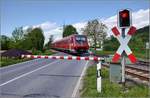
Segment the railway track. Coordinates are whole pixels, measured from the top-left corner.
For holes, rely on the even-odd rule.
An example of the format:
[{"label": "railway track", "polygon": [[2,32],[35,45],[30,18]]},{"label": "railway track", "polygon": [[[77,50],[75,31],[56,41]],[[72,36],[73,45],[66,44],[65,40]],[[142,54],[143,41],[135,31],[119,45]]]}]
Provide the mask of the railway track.
[{"label": "railway track", "polygon": [[145,70],[134,67],[128,66],[126,66],[125,69],[126,78],[133,80],[137,82],[149,85],[150,79],[149,74],[149,70]]},{"label": "railway track", "polygon": [[[149,84],[150,81],[149,70],[148,66],[147,69],[143,69],[138,67],[137,68],[135,64],[134,67],[129,65],[126,65],[125,67],[125,71],[126,79],[129,79],[139,83],[146,84],[146,85],[150,85],[150,82]],[[105,67],[109,68],[109,64],[102,63],[104,64],[101,64]]]},{"label": "railway track", "polygon": [[137,63],[137,65],[140,65],[144,66],[142,65],[146,66],[150,66],[150,61],[149,60],[143,61],[145,60],[138,60]]}]

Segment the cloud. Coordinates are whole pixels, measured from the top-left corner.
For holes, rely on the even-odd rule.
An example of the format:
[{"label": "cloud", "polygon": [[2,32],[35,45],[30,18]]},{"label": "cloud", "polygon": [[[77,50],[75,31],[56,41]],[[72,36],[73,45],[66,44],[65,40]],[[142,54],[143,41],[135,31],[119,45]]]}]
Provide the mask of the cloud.
[{"label": "cloud", "polygon": [[24,25],[23,30],[27,30],[29,27],[30,26],[25,26]]},{"label": "cloud", "polygon": [[49,41],[48,40],[51,34],[52,35],[54,36],[54,41],[58,40],[62,38],[63,27],[57,27],[57,28],[46,31],[44,31],[45,39],[45,43]]},{"label": "cloud", "polygon": [[[58,40],[62,38],[63,27],[62,26],[58,26],[57,23],[53,22],[50,22],[49,21],[36,25],[32,26],[35,27],[41,27],[43,29],[45,38],[45,43],[48,42],[49,37],[50,35],[54,35],[54,41]],[[133,25],[138,29],[143,27],[149,25],[149,9],[143,10],[144,9],[139,9],[141,10],[132,13],[133,16],[132,17]],[[108,36],[111,35],[111,29],[113,26],[117,26],[117,15],[116,15],[106,18],[101,19],[102,22],[107,25],[108,29]],[[78,30],[76,31],[80,33],[78,34],[82,34],[82,27],[83,29],[86,25],[87,21],[82,22],[84,21],[80,22],[74,23],[72,25]],[[26,29],[30,26],[25,26],[24,29]]]},{"label": "cloud", "polygon": [[113,16],[109,18],[105,19],[107,20],[103,20],[103,23],[107,25],[108,28],[112,28],[113,26],[117,26],[117,15]]},{"label": "cloud", "polygon": [[76,31],[80,34],[82,34],[82,30],[85,26],[87,23],[88,22],[81,22],[77,23],[73,24],[73,26],[78,30]]},{"label": "cloud", "polygon": [[57,26],[55,22],[51,22],[47,21],[48,22],[44,22],[44,23],[33,26],[33,28],[38,27],[40,27],[45,31],[53,29],[55,29]]},{"label": "cloud", "polygon": [[149,12],[150,10],[149,9],[145,10],[142,9],[136,12],[133,12],[133,16],[132,21],[133,21],[133,25],[137,27],[138,29],[143,27],[149,25]]}]

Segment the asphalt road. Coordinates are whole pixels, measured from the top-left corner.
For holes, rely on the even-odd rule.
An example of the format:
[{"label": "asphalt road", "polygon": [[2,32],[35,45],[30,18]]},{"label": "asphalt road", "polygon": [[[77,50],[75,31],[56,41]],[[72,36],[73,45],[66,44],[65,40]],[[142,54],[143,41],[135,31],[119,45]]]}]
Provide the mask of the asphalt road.
[{"label": "asphalt road", "polygon": [[[75,91],[77,87],[77,85],[83,73],[83,70],[89,65],[89,61],[85,61],[67,60],[61,60],[43,59],[37,59],[29,61],[22,63],[21,63],[4,68],[1,68],[0,71],[0,98],[56,98],[63,97],[67,98],[72,97],[72,96]],[[66,55],[64,54],[58,54],[61,55]]]}]

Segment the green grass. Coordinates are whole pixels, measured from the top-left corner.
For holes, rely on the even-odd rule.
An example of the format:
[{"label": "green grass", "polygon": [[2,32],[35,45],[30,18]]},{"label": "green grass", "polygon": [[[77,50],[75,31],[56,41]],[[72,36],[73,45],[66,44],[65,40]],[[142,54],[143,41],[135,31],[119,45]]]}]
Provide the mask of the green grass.
[{"label": "green grass", "polygon": [[101,55],[112,55],[116,52],[114,51],[95,51],[96,54]]},{"label": "green grass", "polygon": [[25,59],[13,58],[9,58],[1,57],[0,67],[2,67],[14,64],[21,62],[27,61],[32,59],[23,58]]},{"label": "green grass", "polygon": [[46,55],[51,55],[55,53],[50,50],[47,50],[43,53],[41,54]]},{"label": "green grass", "polygon": [[55,54],[50,50],[45,50],[44,52],[37,50],[33,51],[32,50],[32,54],[37,55],[50,55]]},{"label": "green grass", "polygon": [[[149,58],[150,50],[145,51],[147,50],[142,51],[144,50],[140,51],[132,51],[134,55],[138,58],[146,59],[147,58],[148,59]],[[117,50],[115,51],[96,51],[92,50],[93,52],[99,55],[114,55]]]},{"label": "green grass", "polygon": [[133,51],[133,53],[136,57],[146,59],[146,58],[149,59],[150,51],[150,50],[142,50],[140,51]]},{"label": "green grass", "polygon": [[109,80],[109,70],[105,68],[102,69],[102,92],[100,93],[97,92],[96,87],[96,66],[92,66],[87,69],[86,77],[85,75],[83,82],[83,87],[81,91],[80,90],[81,96],[82,97],[139,97],[137,98],[142,97],[148,97],[149,95],[149,88],[146,86],[134,84],[131,85],[131,84],[126,85],[126,87],[128,90],[128,92],[124,92],[123,89],[122,85],[115,83],[111,83]]}]

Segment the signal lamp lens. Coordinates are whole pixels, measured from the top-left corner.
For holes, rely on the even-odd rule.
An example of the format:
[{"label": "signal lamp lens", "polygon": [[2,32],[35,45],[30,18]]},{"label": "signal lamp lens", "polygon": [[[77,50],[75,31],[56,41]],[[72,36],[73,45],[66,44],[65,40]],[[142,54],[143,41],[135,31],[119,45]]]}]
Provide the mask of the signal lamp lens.
[{"label": "signal lamp lens", "polygon": [[122,18],[127,18],[128,16],[128,14],[126,13],[122,13]]}]

